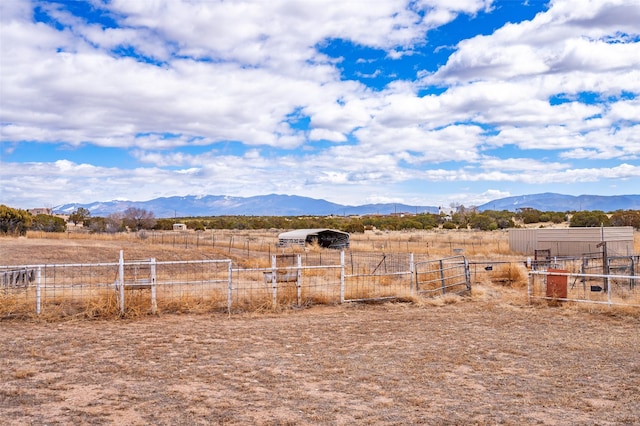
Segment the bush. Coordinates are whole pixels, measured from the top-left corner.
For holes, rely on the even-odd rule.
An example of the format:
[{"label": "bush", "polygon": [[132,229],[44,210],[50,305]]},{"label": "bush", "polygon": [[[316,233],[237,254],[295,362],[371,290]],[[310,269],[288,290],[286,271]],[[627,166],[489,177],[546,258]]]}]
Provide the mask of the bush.
[{"label": "bush", "polygon": [[25,235],[32,222],[32,217],[30,213],[25,210],[19,209],[14,209],[4,205],[0,205],[0,234],[19,236],[20,235]]},{"label": "bush", "polygon": [[64,219],[55,216],[40,214],[34,217],[30,229],[33,230],[48,232],[65,232],[67,228],[67,225]]},{"label": "bush", "polygon": [[90,232],[95,233],[100,233],[106,231],[106,219],[102,217],[94,217],[92,218],[87,218],[83,223],[84,228],[89,230]]},{"label": "bush", "polygon": [[631,226],[636,229],[640,229],[640,211],[635,210],[631,210],[623,211],[615,211],[611,217],[610,222],[612,226]]},{"label": "bush", "polygon": [[589,227],[610,226],[610,221],[608,217],[604,212],[596,210],[597,211],[586,211],[576,212],[571,218],[570,223],[570,227]]},{"label": "bush", "polygon": [[476,214],[470,219],[469,223],[473,229],[477,229],[485,231],[494,230],[498,228],[496,221],[490,216],[486,214]]}]

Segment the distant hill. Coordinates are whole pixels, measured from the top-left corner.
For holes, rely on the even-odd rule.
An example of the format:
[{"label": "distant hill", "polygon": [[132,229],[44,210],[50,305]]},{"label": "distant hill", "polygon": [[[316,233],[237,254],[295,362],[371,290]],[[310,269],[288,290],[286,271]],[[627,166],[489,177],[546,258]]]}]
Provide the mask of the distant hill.
[{"label": "distant hill", "polygon": [[504,210],[515,211],[522,208],[533,208],[542,211],[552,211],[563,212],[588,210],[586,211],[600,210],[606,212],[631,209],[636,210],[640,210],[640,195],[599,196],[595,195],[583,195],[577,196],[565,195],[554,193],[543,193],[502,198],[486,203],[478,207],[479,211],[490,210]]},{"label": "distant hill", "polygon": [[[312,215],[322,216],[335,215],[352,215],[406,213],[438,213],[438,206],[417,206],[395,203],[350,206],[333,203],[320,199],[297,196],[271,194],[262,196],[244,197],[235,197],[218,195],[171,197],[158,198],[147,201],[113,201],[84,204],[73,203],[53,207],[55,213],[68,214],[81,207],[88,209],[93,216],[105,216],[123,211],[130,207],[141,208],[152,212],[158,218],[235,215],[258,216],[289,216]],[[586,195],[574,196],[551,193],[544,193],[503,198],[486,203],[478,207],[479,211],[490,210],[504,210],[515,211],[527,207],[545,211],[560,211],[601,210],[607,212],[622,209],[640,209],[640,195],[602,196]]]},{"label": "distant hill", "polygon": [[386,214],[407,212],[414,213],[437,213],[439,208],[432,206],[412,206],[404,204],[372,204],[357,206],[348,206],[329,202],[325,200],[298,196],[272,194],[263,196],[243,197],[237,197],[214,195],[201,196],[165,197],[140,202],[128,201],[119,201],[97,202],[86,204],[73,203],[53,207],[55,213],[68,214],[81,207],[88,209],[93,216],[107,216],[113,213],[122,212],[130,207],[140,208],[153,212],[157,218],[184,217],[235,215],[260,216],[283,216],[316,215],[321,216],[338,215]]}]

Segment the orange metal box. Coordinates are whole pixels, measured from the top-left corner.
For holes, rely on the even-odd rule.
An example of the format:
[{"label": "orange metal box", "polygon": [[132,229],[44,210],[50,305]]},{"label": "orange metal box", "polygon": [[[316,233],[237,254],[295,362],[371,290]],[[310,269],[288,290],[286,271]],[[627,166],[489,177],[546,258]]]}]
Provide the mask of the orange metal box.
[{"label": "orange metal box", "polygon": [[547,272],[551,273],[547,277],[546,296],[553,298],[562,298],[566,299],[568,294],[567,287],[568,277],[564,275],[553,275],[553,273],[568,273],[568,270],[552,269],[548,269]]}]

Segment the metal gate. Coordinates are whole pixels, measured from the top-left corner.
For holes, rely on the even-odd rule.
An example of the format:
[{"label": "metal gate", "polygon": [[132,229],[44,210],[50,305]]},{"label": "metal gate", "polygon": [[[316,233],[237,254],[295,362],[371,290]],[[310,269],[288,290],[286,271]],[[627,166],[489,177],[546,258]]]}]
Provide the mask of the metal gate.
[{"label": "metal gate", "polygon": [[469,264],[464,256],[455,256],[436,260],[420,262],[415,264],[415,289],[418,294],[445,294],[450,293],[461,294],[471,290],[471,281],[470,277]]},{"label": "metal gate", "polygon": [[344,270],[344,282],[341,300],[349,302],[394,299],[412,296],[413,254],[393,253],[358,253],[348,252],[342,262]]}]

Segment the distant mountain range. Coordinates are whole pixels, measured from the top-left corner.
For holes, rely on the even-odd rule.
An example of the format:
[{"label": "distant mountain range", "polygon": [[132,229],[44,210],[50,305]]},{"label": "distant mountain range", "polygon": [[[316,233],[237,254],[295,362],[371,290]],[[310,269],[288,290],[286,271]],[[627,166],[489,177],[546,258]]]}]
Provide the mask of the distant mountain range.
[{"label": "distant mountain range", "polygon": [[[439,213],[439,206],[415,206],[397,203],[371,204],[356,206],[348,206],[329,202],[325,200],[296,196],[271,194],[262,196],[244,197],[219,196],[213,195],[202,196],[166,197],[158,198],[147,201],[113,201],[84,204],[73,203],[54,207],[53,212],[61,214],[69,214],[81,207],[88,209],[93,216],[105,216],[123,211],[130,207],[140,208],[154,213],[157,218],[238,215],[255,216],[350,215],[408,213]],[[532,208],[544,211],[560,211],[601,210],[606,212],[624,209],[640,210],[640,195],[601,196],[589,195],[574,196],[551,193],[544,193],[503,198],[477,206],[480,211],[489,210],[504,210],[515,211],[522,208]]]},{"label": "distant mountain range", "polygon": [[533,208],[542,211],[555,211],[559,212],[578,211],[587,211],[600,210],[606,212],[610,212],[618,210],[640,210],[640,195],[628,195],[608,196],[586,195],[575,196],[552,193],[542,193],[540,194],[524,195],[504,198],[486,203],[478,207],[479,211],[490,210],[504,210],[515,211],[522,208]]},{"label": "distant mountain range", "polygon": [[412,206],[398,203],[380,204],[372,204],[357,206],[348,206],[329,202],[325,200],[298,196],[272,194],[263,196],[243,197],[221,196],[212,195],[202,196],[164,197],[141,202],[127,201],[119,201],[97,202],[86,204],[71,203],[54,207],[53,212],[63,214],[69,214],[80,207],[88,209],[93,216],[106,216],[113,213],[122,212],[130,207],[140,208],[153,212],[157,218],[235,215],[258,216],[286,216],[315,215],[320,216],[339,215],[387,214],[404,212],[421,213],[438,213],[438,207],[430,206]]}]

